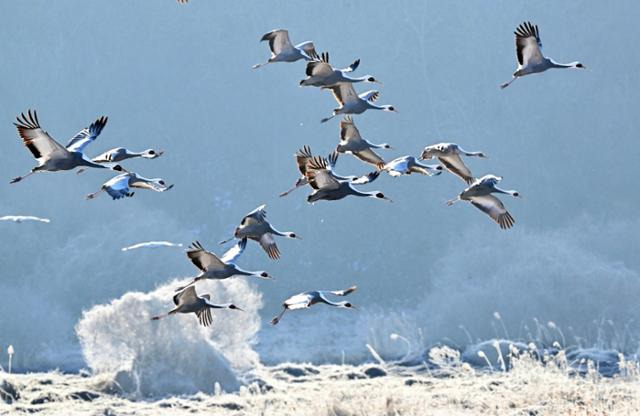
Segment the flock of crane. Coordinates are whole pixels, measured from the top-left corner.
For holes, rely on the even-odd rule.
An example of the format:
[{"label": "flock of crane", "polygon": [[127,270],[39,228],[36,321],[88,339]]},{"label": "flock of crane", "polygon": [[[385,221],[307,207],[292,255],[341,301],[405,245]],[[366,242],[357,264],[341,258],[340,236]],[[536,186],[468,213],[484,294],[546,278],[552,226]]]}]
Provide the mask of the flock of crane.
[{"label": "flock of crane", "polygon": [[[306,61],[306,78],[300,81],[300,86],[312,86],[330,90],[339,104],[332,114],[320,121],[326,122],[336,116],[345,115],[340,122],[340,140],[335,150],[327,157],[313,155],[309,146],[304,146],[294,155],[300,174],[293,187],[279,195],[284,197],[298,188],[308,185],[313,189],[306,199],[310,204],[320,200],[337,200],[350,196],[366,197],[391,201],[381,191],[360,191],[358,187],[375,181],[383,171],[394,177],[416,173],[431,176],[439,175],[445,170],[460,178],[467,186],[456,198],[446,202],[451,205],[458,201],[467,201],[490,217],[503,229],[512,228],[514,220],[501,201],[493,194],[505,194],[518,197],[518,191],[501,189],[497,186],[502,178],[491,174],[476,178],[462,160],[462,156],[486,158],[485,153],[467,151],[455,143],[439,143],[425,147],[419,158],[423,160],[437,159],[438,165],[423,165],[412,155],[403,156],[387,162],[376,153],[375,149],[392,149],[388,143],[375,144],[363,139],[351,116],[370,110],[397,112],[393,106],[375,104],[380,94],[375,89],[357,95],[354,83],[381,83],[371,75],[356,77],[349,75],[359,67],[359,59],[343,69],[334,68],[329,62],[329,53],[317,54],[313,42],[305,42],[295,45],[291,43],[287,30],[279,29],[265,34],[261,40],[269,42],[271,56],[265,63],[257,64],[254,68],[277,62]],[[133,188],[165,192],[173,187],[160,178],[150,179],[124,169],[119,163],[127,159],[138,157],[153,159],[161,156],[164,152],[151,149],[136,153],[121,147],[112,149],[92,159],[84,154],[85,147],[97,139],[107,122],[107,117],[101,117],[88,127],[81,130],[64,147],[41,128],[36,111],[29,110],[18,117],[15,124],[24,144],[39,164],[27,174],[13,179],[10,183],[17,183],[33,173],[72,170],[78,168],[77,174],[88,168],[110,169],[121,173],[103,184],[97,192],[87,195],[87,199],[93,199],[104,191],[114,199],[134,196]],[[262,279],[273,279],[266,271],[247,271],[235,264],[247,246],[247,240],[256,241],[271,259],[281,258],[274,236],[301,239],[294,232],[277,230],[267,219],[264,204],[245,216],[235,230],[233,237],[220,243],[224,244],[237,239],[237,243],[221,257],[207,250],[196,240],[186,251],[187,257],[201,271],[192,281],[176,290],[173,300],[175,307],[167,313],[152,317],[154,321],[176,313],[195,313],[203,326],[212,324],[211,309],[242,310],[232,303],[218,304],[211,302],[209,294],[198,295],[194,284],[203,279],[225,279],[235,276],[252,276]],[[585,68],[580,62],[560,64],[542,55],[538,27],[526,21],[515,30],[516,51],[518,66],[511,80],[499,86],[504,89],[520,77],[554,68]],[[341,308],[354,308],[350,302],[329,300],[331,296],[345,296],[355,291],[356,285],[344,290],[330,291],[309,291],[292,296],[284,301],[282,312],[271,321],[275,326],[286,311],[307,308],[319,302]],[[363,176],[340,176],[334,170],[340,153],[350,154],[367,164],[374,166],[375,170]],[[0,219],[19,222],[30,220],[49,222],[36,217],[8,216]],[[173,244],[165,242],[149,242],[147,246],[164,246]],[[137,248],[142,245],[135,245],[121,249],[125,251]]]}]

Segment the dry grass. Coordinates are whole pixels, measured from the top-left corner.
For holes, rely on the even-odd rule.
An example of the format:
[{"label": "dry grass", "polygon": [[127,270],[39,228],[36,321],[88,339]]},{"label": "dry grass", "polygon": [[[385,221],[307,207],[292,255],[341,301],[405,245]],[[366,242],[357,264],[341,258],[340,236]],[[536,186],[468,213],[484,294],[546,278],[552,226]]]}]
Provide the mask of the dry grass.
[{"label": "dry grass", "polygon": [[[1,375],[21,396],[11,404],[0,401],[0,414],[76,415],[180,415],[203,414],[228,415],[325,415],[329,416],[410,415],[627,415],[640,414],[640,379],[635,362],[627,364],[622,376],[603,378],[594,370],[583,376],[572,376],[560,357],[556,357],[545,365],[527,357],[513,361],[512,371],[494,373],[480,372],[457,362],[436,373],[424,369],[381,365],[349,366],[326,365],[320,366],[285,364],[258,370],[255,382],[232,394],[221,393],[214,395],[201,394],[152,400],[133,400],[106,392],[107,376],[86,376],[49,373],[22,375]],[[0,387],[8,387],[0,381]]]}]

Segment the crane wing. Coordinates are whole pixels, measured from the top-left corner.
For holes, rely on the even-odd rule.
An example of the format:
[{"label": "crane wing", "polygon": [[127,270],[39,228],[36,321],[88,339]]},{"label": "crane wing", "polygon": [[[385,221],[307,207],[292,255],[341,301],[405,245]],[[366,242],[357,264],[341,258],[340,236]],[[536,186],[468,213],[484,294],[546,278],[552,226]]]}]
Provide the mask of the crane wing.
[{"label": "crane wing", "polygon": [[452,173],[460,178],[469,185],[475,180],[471,172],[461,159],[459,155],[455,154],[450,155],[437,157],[438,159],[443,166]]},{"label": "crane wing", "polygon": [[87,128],[85,128],[78,132],[69,142],[66,147],[67,150],[71,152],[83,152],[87,145],[94,141],[98,137],[102,130],[105,126],[109,118],[102,116],[94,122]]},{"label": "crane wing", "polygon": [[328,167],[327,165],[328,170],[332,171],[334,170],[337,163],[339,157],[339,153],[335,150],[327,156]]},{"label": "crane wing", "polygon": [[239,241],[230,249],[222,256],[221,261],[227,264],[231,263],[235,263],[236,261],[246,248],[247,238],[245,237]]},{"label": "crane wing", "polygon": [[544,60],[541,50],[542,45],[539,37],[539,33],[537,25],[533,25],[529,22],[525,22],[520,24],[514,33],[515,35],[516,51],[518,62],[521,67],[538,64]]},{"label": "crane wing", "polygon": [[352,180],[351,179],[351,184],[356,185],[360,185],[367,184],[372,182],[379,177],[380,171],[373,171],[365,175],[363,175]]},{"label": "crane wing", "polygon": [[393,160],[385,164],[383,169],[388,171],[389,173],[393,175],[393,172],[400,173],[407,173],[409,169],[409,158],[405,156],[406,157],[400,157]]},{"label": "crane wing", "polygon": [[280,258],[280,253],[274,238],[271,233],[265,233],[260,237],[259,243],[263,249],[267,254],[270,258],[275,260]]},{"label": "crane wing", "polygon": [[514,225],[515,221],[508,211],[506,209],[501,201],[496,197],[492,195],[485,195],[483,196],[476,196],[472,197],[470,202],[476,207],[491,217],[499,225],[501,229],[506,229],[510,228]]},{"label": "crane wing", "polygon": [[308,62],[306,68],[306,76],[327,77],[333,74],[334,69],[332,67],[329,63],[329,57],[328,52],[323,52],[321,56],[320,60],[313,60]]},{"label": "crane wing", "polygon": [[120,154],[126,154],[126,149],[121,147],[117,147],[119,148],[114,148],[104,152],[97,156],[91,159],[94,163],[102,163],[117,162],[121,160],[118,156]]},{"label": "crane wing", "polygon": [[333,291],[327,291],[325,292],[330,293],[337,296],[345,296],[356,291],[357,287],[355,285],[351,287],[343,290]]},{"label": "crane wing", "polygon": [[352,83],[339,83],[329,87],[323,87],[331,90],[337,102],[342,106],[347,102],[357,100],[358,96],[355,91],[353,87]]},{"label": "crane wing", "polygon": [[248,222],[261,223],[266,221],[266,203],[258,207],[246,215],[241,221],[241,225],[247,224]]},{"label": "crane wing", "polygon": [[307,41],[296,45],[296,48],[300,49],[306,54],[308,58],[312,60],[316,60],[320,58],[319,57],[315,49],[315,47],[312,41]]},{"label": "crane wing", "polygon": [[195,288],[195,285],[192,285],[177,293],[173,297],[173,301],[176,306],[180,304],[187,304],[197,302],[198,299]]},{"label": "crane wing", "polygon": [[269,46],[271,51],[274,55],[278,55],[280,53],[285,50],[289,50],[293,48],[293,46],[290,41],[288,31],[284,29],[277,29],[265,34],[261,39],[261,41],[269,41]]},{"label": "crane wing", "polygon": [[199,323],[205,327],[207,327],[212,324],[212,317],[210,308],[208,306],[204,306],[204,307],[197,311],[196,314],[198,318],[199,322]]},{"label": "crane wing", "polygon": [[360,63],[360,59],[356,59],[352,64],[345,68],[341,69],[341,71],[345,73],[352,72],[356,70]]},{"label": "crane wing", "polygon": [[298,150],[295,155],[297,165],[300,172],[303,176],[305,175],[307,162],[312,158],[311,148],[306,144],[303,148]]},{"label": "crane wing", "polygon": [[327,160],[318,156],[316,156],[308,161],[306,175],[309,184],[315,189],[338,189],[340,185],[337,179],[332,174],[329,169]]},{"label": "crane wing", "polygon": [[355,125],[353,120],[351,116],[345,116],[340,122],[340,137],[342,141],[347,141],[355,139],[358,140],[362,140],[361,136],[358,129]]},{"label": "crane wing", "polygon": [[222,269],[225,267],[225,263],[220,260],[215,254],[209,251],[205,250],[203,246],[197,241],[196,241],[187,249],[186,253],[188,257],[196,267],[205,272],[214,269]]},{"label": "crane wing", "polygon": [[129,173],[123,173],[115,177],[104,183],[103,188],[114,200],[133,195],[130,191],[129,185],[130,175]]},{"label": "crane wing", "polygon": [[69,152],[40,127],[36,111],[28,110],[27,114],[22,113],[14,124],[17,128],[19,135],[22,139],[24,144],[39,163],[41,165],[54,154],[65,155]]},{"label": "crane wing", "polygon": [[379,97],[379,91],[375,90],[370,90],[363,93],[358,96],[360,99],[368,101],[372,103],[376,101]]},{"label": "crane wing", "polygon": [[361,151],[354,152],[353,154],[359,159],[365,162],[373,165],[377,167],[385,164],[385,161],[374,151],[370,148],[368,148]]},{"label": "crane wing", "polygon": [[295,310],[296,309],[303,309],[309,307],[312,299],[312,294],[308,292],[304,292],[293,296],[285,300],[284,305],[286,305],[287,309]]}]

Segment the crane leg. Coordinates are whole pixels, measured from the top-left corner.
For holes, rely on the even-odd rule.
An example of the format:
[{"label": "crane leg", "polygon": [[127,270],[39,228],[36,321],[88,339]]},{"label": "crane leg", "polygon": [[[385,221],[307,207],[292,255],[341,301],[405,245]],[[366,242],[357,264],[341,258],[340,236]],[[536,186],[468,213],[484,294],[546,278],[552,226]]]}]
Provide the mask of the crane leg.
[{"label": "crane leg", "polygon": [[283,309],[280,314],[272,319],[270,323],[272,324],[270,325],[274,325],[278,324],[282,317],[285,313],[287,310],[287,308],[283,308]]},{"label": "crane leg", "polygon": [[511,80],[500,85],[500,88],[503,89],[507,87],[519,77],[515,76],[511,79]]},{"label": "crane leg", "polygon": [[10,181],[11,184],[16,183],[26,178],[32,174],[36,172],[32,171],[27,174],[23,176],[21,176],[14,178]]}]

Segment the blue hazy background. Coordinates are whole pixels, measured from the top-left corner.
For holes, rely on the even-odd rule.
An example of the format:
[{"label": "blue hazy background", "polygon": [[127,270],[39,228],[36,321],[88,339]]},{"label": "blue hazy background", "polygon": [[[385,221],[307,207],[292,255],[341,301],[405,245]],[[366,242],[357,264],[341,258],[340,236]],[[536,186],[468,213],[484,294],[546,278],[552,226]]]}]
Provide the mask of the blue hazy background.
[{"label": "blue hazy background", "polygon": [[[352,301],[362,307],[357,323],[371,328],[393,314],[433,343],[446,338],[464,342],[461,324],[477,339],[496,336],[492,312],[499,311],[512,337],[524,337],[523,329],[531,319],[552,320],[586,342],[637,350],[640,278],[638,193],[638,98],[640,57],[634,48],[639,2],[495,2],[484,7],[475,2],[326,1],[321,4],[283,1],[247,2],[193,0],[185,6],[170,0],[147,2],[115,1],[25,1],[0,3],[0,215],[18,214],[51,217],[51,223],[0,224],[0,345],[14,344],[21,369],[74,368],[82,365],[74,327],[83,311],[132,291],[148,291],[172,278],[197,273],[180,249],[120,251],[123,246],[152,239],[187,243],[196,239],[215,252],[224,250],[216,243],[229,235],[245,213],[265,202],[274,226],[301,234],[303,241],[278,241],[283,257],[275,263],[252,243],[238,263],[246,269],[266,269],[278,280],[254,283],[263,294],[263,318],[276,314],[284,298],[299,291],[360,286]],[[503,187],[521,191],[523,199],[504,199],[517,224],[504,232],[477,210],[463,203],[449,208],[444,203],[463,189],[462,181],[446,173],[438,177],[382,177],[366,189],[381,189],[394,203],[355,198],[309,205],[305,202],[306,189],[278,198],[298,177],[292,154],[304,144],[325,155],[338,143],[338,119],[319,124],[336,105],[330,93],[297,85],[304,76],[304,63],[274,64],[252,71],[251,66],[268,58],[268,45],[258,41],[266,31],[287,27],[294,43],[313,39],[319,52],[329,51],[334,65],[345,66],[360,57],[357,75],[372,74],[382,81],[380,103],[395,105],[399,114],[372,112],[355,118],[362,135],[373,142],[389,142],[396,149],[380,152],[386,159],[420,152],[425,145],[451,140],[470,150],[483,150],[490,159],[467,161],[475,174],[493,173],[504,176]],[[19,139],[12,121],[29,108],[37,110],[42,127],[64,144],[78,130],[105,114],[110,119],[100,138],[86,150],[91,157],[115,146],[164,149],[162,159],[128,161],[124,166],[148,177],[162,177],[176,186],[166,194],[138,191],[133,199],[114,201],[104,195],[90,202],[83,199],[113,175],[108,171],[40,174],[12,186],[8,181],[36,164]],[[520,79],[505,91],[498,88],[516,70],[513,30],[524,19],[539,24],[545,54],[561,62],[582,61],[586,71],[559,70]],[[296,328],[285,322],[277,328],[262,328],[257,346],[266,361],[314,359],[313,348],[328,348],[316,338],[286,340]],[[341,156],[336,170],[343,174],[363,174],[371,169],[350,156]],[[292,344],[283,358],[262,347],[269,338]],[[307,326],[322,326],[322,310],[309,312]]]}]

